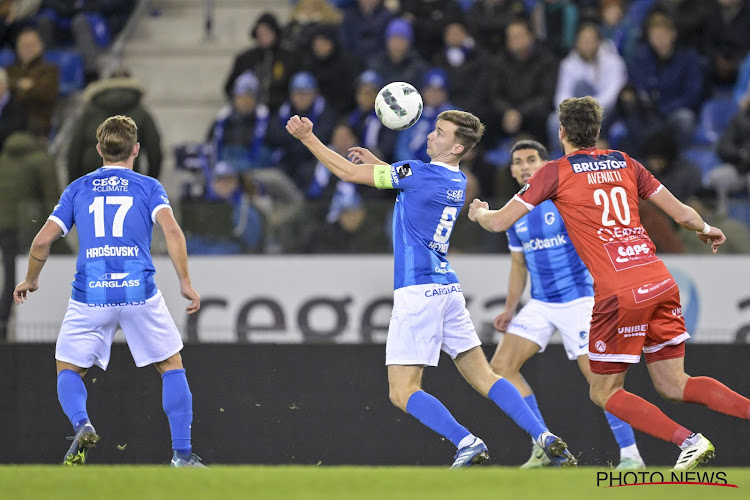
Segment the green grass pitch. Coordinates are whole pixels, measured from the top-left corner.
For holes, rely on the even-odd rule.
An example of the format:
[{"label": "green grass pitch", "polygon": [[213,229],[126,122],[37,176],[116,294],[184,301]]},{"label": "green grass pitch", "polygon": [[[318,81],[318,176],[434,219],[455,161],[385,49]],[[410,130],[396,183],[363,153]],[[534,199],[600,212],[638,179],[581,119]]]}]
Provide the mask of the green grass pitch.
[{"label": "green grass pitch", "polygon": [[[259,499],[384,500],[448,499],[453,500],[478,498],[512,500],[539,499],[570,500],[603,499],[662,500],[666,498],[713,499],[742,499],[750,497],[750,468],[699,468],[700,472],[725,472],[727,481],[740,488],[696,485],[645,485],[609,488],[597,485],[597,473],[605,470],[600,468],[552,469],[521,471],[515,468],[484,466],[454,471],[436,467],[214,466],[205,470],[171,469],[165,466],[92,466],[69,469],[61,466],[16,465],[0,467],[0,498],[15,499],[47,499],[68,498],[161,500],[166,499],[189,500]],[[661,471],[668,478],[670,473],[665,469],[652,469]]]}]

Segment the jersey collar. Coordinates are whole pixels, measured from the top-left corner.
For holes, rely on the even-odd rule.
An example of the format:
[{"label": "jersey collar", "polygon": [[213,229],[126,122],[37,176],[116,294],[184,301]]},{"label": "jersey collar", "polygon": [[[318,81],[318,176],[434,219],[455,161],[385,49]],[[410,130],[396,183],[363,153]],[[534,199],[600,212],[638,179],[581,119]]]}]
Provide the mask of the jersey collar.
[{"label": "jersey collar", "polygon": [[434,165],[437,165],[448,169],[455,172],[457,172],[461,169],[457,166],[455,166],[449,165],[443,162],[435,161],[431,161],[430,163]]},{"label": "jersey collar", "polygon": [[108,165],[104,165],[104,166],[100,168],[107,169],[128,169],[129,171],[128,167],[120,166]]}]

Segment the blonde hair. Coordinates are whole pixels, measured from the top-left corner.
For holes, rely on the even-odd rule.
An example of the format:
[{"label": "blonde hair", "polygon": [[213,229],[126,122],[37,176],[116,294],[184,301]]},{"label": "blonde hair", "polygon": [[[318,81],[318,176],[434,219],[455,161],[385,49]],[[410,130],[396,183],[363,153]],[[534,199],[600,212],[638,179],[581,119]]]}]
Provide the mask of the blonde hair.
[{"label": "blonde hair", "polygon": [[317,23],[340,24],[343,17],[341,11],[326,0],[299,0],[292,12],[292,19],[302,23],[315,22]]},{"label": "blonde hair", "polygon": [[96,133],[96,137],[99,144],[103,158],[107,162],[121,162],[127,160],[131,155],[134,147],[137,142],[137,126],[131,117],[121,115],[117,115],[106,119],[97,129]]},{"label": "blonde hair", "polygon": [[449,110],[443,112],[438,115],[438,120],[442,120],[450,122],[457,126],[455,133],[456,141],[464,146],[464,151],[461,156],[474,147],[479,141],[483,135],[485,130],[485,126],[477,117],[470,113],[456,110]]}]

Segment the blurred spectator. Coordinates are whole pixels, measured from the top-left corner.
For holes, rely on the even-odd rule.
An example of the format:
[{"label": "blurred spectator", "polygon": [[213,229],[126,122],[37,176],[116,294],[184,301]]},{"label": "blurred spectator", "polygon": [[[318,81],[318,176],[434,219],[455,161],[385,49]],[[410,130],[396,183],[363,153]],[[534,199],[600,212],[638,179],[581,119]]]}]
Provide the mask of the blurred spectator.
[{"label": "blurred spectator", "polygon": [[[745,223],[730,216],[722,210],[717,202],[717,193],[711,189],[704,189],[686,201],[687,204],[694,208],[709,225],[721,228],[727,238],[726,243],[721,247],[722,254],[750,254],[750,231]],[[697,238],[695,232],[680,228],[680,236],[687,252],[699,254],[712,254],[711,245],[706,245]]]},{"label": "blurred spectator", "polygon": [[750,48],[750,9],[745,0],[716,0],[709,16],[705,37],[704,54],[709,58],[713,82],[720,85],[733,84],[736,80],[739,66]]},{"label": "blurred spectator", "polygon": [[337,27],[330,25],[324,25],[317,28],[313,35],[311,43],[311,55],[306,62],[306,69],[314,75],[318,83],[319,91],[326,99],[328,103],[336,113],[341,115],[351,112],[355,105],[354,94],[354,83],[362,68],[361,62],[339,44],[337,33]]},{"label": "blurred spectator", "polygon": [[525,9],[524,2],[520,0],[474,0],[465,16],[466,22],[477,43],[485,50],[491,53],[496,53],[503,49],[505,28],[514,18],[525,15]]},{"label": "blurred spectator", "polygon": [[329,141],[336,121],[336,114],[327,103],[326,99],[319,95],[317,82],[309,72],[300,72],[293,76],[290,83],[290,100],[282,105],[276,114],[271,118],[266,142],[271,147],[277,149],[278,157],[277,165],[295,184],[302,192],[306,191],[310,185],[317,160],[302,143],[287,132],[285,127],[290,117],[294,115],[305,116],[313,122],[316,135],[325,143]]},{"label": "blurred spectator", "polygon": [[26,129],[28,114],[23,105],[14,100],[8,86],[8,78],[6,70],[0,67],[0,149],[1,149],[7,137],[16,131]]},{"label": "blurred spectator", "polygon": [[[313,178],[305,194],[309,200],[323,200],[330,202],[336,189],[335,182],[330,181],[338,181],[322,163],[318,162],[315,167]],[[331,135],[331,141],[328,147],[348,159],[349,149],[358,145],[358,139],[355,133],[349,125],[345,122],[339,122],[335,126]]]},{"label": "blurred spectator", "polygon": [[698,0],[657,0],[652,7],[652,11],[661,11],[667,13],[674,21],[678,37],[677,41],[679,45],[688,46],[700,52],[703,48],[703,44],[709,17],[712,13],[714,1]]},{"label": "blurred spectator", "polygon": [[[368,149],[380,159],[390,163],[393,159],[393,151],[397,135],[396,131],[391,130],[382,125],[374,109],[374,103],[378,92],[384,84],[382,77],[373,70],[367,70],[360,75],[357,80],[356,93],[357,108],[348,116],[348,123],[355,133],[358,139],[359,145]],[[366,190],[368,194],[374,190]]]},{"label": "blurred spectator", "polygon": [[639,201],[638,209],[642,225],[655,245],[658,252],[665,253],[679,254],[685,252],[685,248],[679,233],[675,227],[673,220],[662,211],[649,201],[643,199]]},{"label": "blurred spectator", "polygon": [[739,108],[742,100],[747,94],[750,89],[750,51],[743,61],[740,68],[738,77],[733,89],[733,100],[736,107]]},{"label": "blurred spectator", "polygon": [[533,31],[527,20],[520,18],[511,22],[506,29],[506,51],[494,61],[492,77],[489,90],[492,110],[498,115],[501,137],[512,137],[523,131],[529,133],[537,140],[543,143],[547,140],[545,126],[549,114],[553,109],[553,103],[558,65],[553,56],[543,45],[535,43]]},{"label": "blurred spectator", "polygon": [[608,147],[626,151],[634,157],[640,157],[642,144],[649,135],[661,131],[664,127],[660,112],[648,98],[647,94],[639,94],[630,82],[621,91],[612,114],[609,114],[608,119],[611,124],[608,135],[602,137],[608,141]]},{"label": "blurred spectator", "polygon": [[245,190],[239,173],[226,163],[220,161],[214,168],[209,179],[206,200],[199,205],[204,213],[213,212],[212,220],[204,220],[194,230],[189,224],[186,230],[186,240],[188,252],[192,254],[236,254],[262,251],[265,223],[261,212],[254,206],[250,195]]},{"label": "blurred spectator", "polygon": [[68,46],[72,40],[76,49],[83,57],[86,81],[90,82],[96,80],[99,74],[98,61],[99,57],[110,45],[114,37],[124,26],[134,7],[134,2],[127,0],[43,0],[42,9],[36,20],[37,27],[44,43],[48,48]]},{"label": "blurred spectator", "polygon": [[309,253],[377,253],[389,251],[388,240],[385,236],[385,220],[378,220],[381,214],[377,211],[368,214],[355,184],[339,182],[324,224],[317,226],[310,236],[305,249]]},{"label": "blurred spectator", "polygon": [[435,48],[442,45],[444,29],[451,22],[463,20],[462,11],[457,1],[453,0],[401,0],[401,18],[409,22],[414,27],[414,47],[424,60],[430,60],[433,56]]},{"label": "blurred spectator", "polygon": [[640,32],[643,19],[637,15],[642,11],[645,18],[645,9],[636,9],[641,4],[651,4],[654,0],[635,0],[629,3],[624,0],[601,0],[599,13],[600,19],[600,34],[602,38],[608,38],[613,42],[624,59],[628,61],[641,34]]},{"label": "blurred spectator", "polygon": [[209,130],[207,141],[213,145],[214,163],[225,162],[232,168],[242,173],[254,168],[266,167],[272,165],[271,149],[266,144],[270,111],[266,105],[259,102],[258,97],[261,90],[259,81],[252,71],[248,70],[238,76],[234,81],[231,103],[221,109]]},{"label": "blurred spectator", "polygon": [[583,23],[580,28],[576,37],[576,44],[574,49],[561,63],[557,81],[557,85],[554,102],[556,107],[564,100],[571,97],[582,97],[588,95],[592,96],[598,100],[605,110],[605,115],[614,108],[619,94],[627,81],[627,69],[624,61],[617,51],[614,43],[607,39],[601,39],[596,25],[589,23]]},{"label": "blurred spectator", "polygon": [[264,13],[258,19],[250,32],[251,36],[256,42],[256,46],[241,53],[235,57],[232,69],[226,80],[224,88],[226,94],[229,99],[233,99],[233,90],[236,79],[243,73],[249,70],[253,72],[259,81],[259,87],[255,97],[258,102],[267,106],[274,112],[287,99],[289,80],[297,70],[299,64],[295,54],[281,47],[281,29],[275,16],[270,13]]},{"label": "blurred spectator", "polygon": [[673,129],[675,136],[682,146],[689,144],[696,121],[696,110],[700,107],[703,90],[703,78],[699,56],[692,48],[677,46],[677,33],[672,19],[664,13],[654,12],[648,16],[646,28],[647,41],[638,45],[628,72],[634,87],[641,97],[649,100],[659,112],[669,128]]},{"label": "blurred spectator", "polygon": [[41,5],[41,0],[2,0],[0,3],[0,46],[8,46],[13,47],[17,36],[24,27],[28,26],[31,19],[39,9]]},{"label": "blurred spectator", "polygon": [[385,30],[393,15],[384,5],[383,0],[357,0],[357,4],[348,8],[344,12],[344,16],[340,29],[340,34],[342,47],[351,52],[355,57],[366,65],[375,57],[384,51],[385,43]]},{"label": "blurred spectator", "polygon": [[411,25],[402,19],[397,18],[390,22],[386,30],[385,52],[374,58],[370,66],[374,70],[387,82],[401,81],[414,84],[419,82],[427,68],[427,64],[417,51],[411,46],[414,39]]},{"label": "blurred spectator", "polygon": [[548,48],[558,57],[564,57],[573,47],[579,20],[579,9],[572,0],[542,0],[537,2],[532,11],[531,17],[533,21],[534,31],[536,38],[543,41]]},{"label": "blurred spectator", "polygon": [[722,208],[726,208],[726,199],[730,193],[750,189],[750,85],[742,100],[738,111],[722,135],[717,146],[718,155],[725,164],[717,167],[709,173],[709,183],[719,192]]},{"label": "blurred spectator", "polygon": [[644,166],[665,186],[679,199],[686,199],[695,194],[702,187],[701,172],[699,168],[685,159],[680,157],[678,144],[670,130],[665,129],[646,138],[640,153]]},{"label": "blurred spectator", "polygon": [[341,12],[326,0],[299,0],[292,10],[291,19],[281,34],[282,47],[290,51],[308,51],[312,38],[318,28],[322,25],[332,25],[336,26],[341,23],[342,17]]},{"label": "blurred spectator", "polygon": [[475,41],[468,33],[465,25],[460,22],[452,22],[446,26],[444,34],[444,49],[434,56],[433,63],[443,68],[447,73],[450,85],[449,92],[450,101],[460,109],[470,112],[487,121],[484,116],[487,112],[486,105],[488,94],[488,82],[490,78],[490,58],[484,50],[476,45]]},{"label": "blurred spectator", "polygon": [[25,28],[19,35],[16,42],[16,61],[7,67],[9,86],[13,95],[27,110],[29,119],[28,126],[47,133],[51,130],[52,117],[57,99],[59,82],[59,69],[55,65],[44,62],[43,57],[44,46],[37,31],[32,28]]},{"label": "blurred spectator", "polygon": [[449,83],[446,72],[439,68],[433,68],[426,73],[421,84],[420,90],[423,100],[423,110],[420,118],[415,125],[399,133],[394,152],[394,157],[400,160],[416,159],[426,163],[432,162],[430,156],[426,153],[427,141],[427,135],[435,129],[438,116],[441,112],[454,108],[448,100]]},{"label": "blurred spectator", "polygon": [[[102,80],[92,83],[85,89],[82,99],[83,110],[75,123],[69,142],[67,156],[68,178],[70,182],[101,167],[103,162],[96,150],[96,128],[107,118],[114,115],[130,116],[135,122],[138,128],[138,140],[141,145],[141,153],[134,163],[135,170],[158,179],[160,174],[163,158],[161,146],[161,137],[152,115],[142,103],[145,89],[139,81],[131,77],[126,69],[120,69],[114,73],[112,78]],[[141,159],[145,155],[148,167],[144,168]]]},{"label": "blurred spectator", "polygon": [[25,230],[37,231],[58,200],[60,193],[55,172],[54,159],[47,153],[45,140],[24,131],[16,131],[8,137],[0,153],[0,229],[0,248],[3,266],[2,273],[4,277],[2,293],[0,295],[0,341],[7,339],[7,325],[13,300],[12,295],[16,282],[15,259],[19,252],[19,232]]}]

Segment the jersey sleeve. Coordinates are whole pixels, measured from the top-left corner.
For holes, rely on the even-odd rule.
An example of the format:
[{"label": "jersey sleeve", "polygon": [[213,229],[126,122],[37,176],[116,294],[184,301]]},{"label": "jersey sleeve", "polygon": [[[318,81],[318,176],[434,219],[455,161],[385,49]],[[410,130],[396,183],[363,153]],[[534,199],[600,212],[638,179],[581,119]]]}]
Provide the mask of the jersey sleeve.
[{"label": "jersey sleeve", "polygon": [[162,185],[158,181],[154,181],[154,186],[149,203],[149,207],[151,214],[151,218],[154,223],[156,223],[155,219],[157,212],[163,208],[167,208],[172,210],[168,197]]},{"label": "jersey sleeve", "polygon": [[56,223],[61,229],[63,233],[63,236],[66,236],[74,224],[74,217],[73,194],[77,183],[72,183],[63,192],[58,203],[53,209],[52,213],[47,219]]},{"label": "jersey sleeve", "polygon": [[636,170],[636,177],[639,197],[643,199],[647,199],[658,192],[661,189],[662,185],[641,163],[631,158]]},{"label": "jersey sleeve", "polygon": [[523,252],[523,247],[514,226],[512,226],[506,231],[506,235],[508,240],[508,247],[511,252]]},{"label": "jersey sleeve", "polygon": [[379,189],[392,189],[407,190],[412,189],[417,186],[419,174],[422,169],[418,168],[423,164],[420,162],[412,160],[410,161],[398,162],[391,165],[375,165],[374,176],[375,186]]},{"label": "jersey sleeve", "polygon": [[548,162],[533,174],[526,184],[514,197],[515,200],[521,202],[530,210],[547,199],[554,199],[557,194],[559,179],[558,162]]}]

